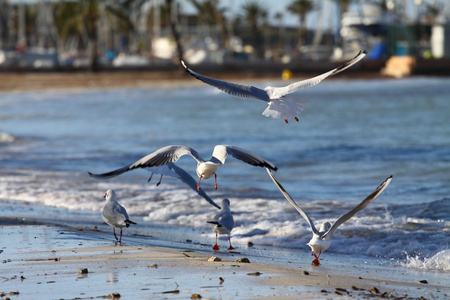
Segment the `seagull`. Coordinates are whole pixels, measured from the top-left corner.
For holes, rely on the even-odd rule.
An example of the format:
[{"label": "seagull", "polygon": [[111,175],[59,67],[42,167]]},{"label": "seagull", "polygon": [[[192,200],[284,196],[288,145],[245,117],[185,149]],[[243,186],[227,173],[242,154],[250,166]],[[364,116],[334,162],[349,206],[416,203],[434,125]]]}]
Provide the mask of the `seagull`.
[{"label": "seagull", "polygon": [[[309,217],[297,204],[290,196],[270,170],[266,168],[269,175],[275,184],[284,196],[308,223],[314,235],[307,245],[311,247],[311,255],[316,258],[311,263],[316,266],[321,265],[319,260],[320,254],[329,248],[331,244],[331,239],[334,232],[337,228],[352,217],[358,212],[363,209],[378,197],[382,193],[392,180],[392,175],[389,177],[382,183],[368,196],[358,205],[350,211],[343,215],[332,225],[328,222],[323,223],[317,231],[317,229],[312,221]],[[317,256],[314,252],[318,253]]]},{"label": "seagull", "polygon": [[283,98],[287,95],[308,87],[316,85],[326,78],[341,72],[355,64],[365,57],[367,53],[366,51],[360,51],[354,58],[332,70],[312,78],[296,82],[284,87],[274,87],[268,86],[262,89],[252,86],[237,84],[211,78],[197,73],[193,71],[181,60],[182,65],[188,73],[203,82],[217,88],[222,91],[236,97],[248,99],[264,101],[269,105],[262,114],[267,117],[282,119],[288,124],[288,119],[294,119],[298,122],[297,116],[302,112],[306,104],[306,100],[300,99],[289,99]]},{"label": "seagull", "polygon": [[197,190],[200,190],[200,183],[201,179],[207,179],[214,175],[215,177],[215,189],[217,189],[217,176],[216,172],[219,166],[223,165],[228,155],[230,155],[253,166],[265,167],[275,171],[277,170],[277,166],[257,155],[240,148],[234,146],[224,145],[215,145],[211,160],[205,160],[199,155],[197,151],[190,147],[178,145],[169,145],[147,155],[131,164],[116,170],[102,174],[95,174],[88,172],[91,177],[101,179],[111,178],[119,175],[125,172],[138,168],[147,168],[158,167],[178,161],[179,158],[185,155],[191,155],[197,162],[196,172],[199,178],[197,185]]},{"label": "seagull", "polygon": [[[102,217],[105,223],[112,226],[114,235],[117,241],[121,244],[122,232],[122,227],[128,227],[132,224],[137,224],[129,219],[126,209],[118,203],[116,194],[115,194],[114,190],[107,190],[104,196],[106,200],[102,210]],[[120,238],[117,238],[115,231],[115,227],[120,228]]]},{"label": "seagull", "polygon": [[216,243],[212,249],[218,251],[220,248],[217,243],[219,233],[220,234],[224,234],[228,235],[229,246],[228,250],[234,250],[231,244],[230,236],[231,232],[234,227],[234,219],[231,213],[230,208],[230,199],[222,199],[222,209],[210,220],[206,223],[215,224],[212,230],[216,232]]}]

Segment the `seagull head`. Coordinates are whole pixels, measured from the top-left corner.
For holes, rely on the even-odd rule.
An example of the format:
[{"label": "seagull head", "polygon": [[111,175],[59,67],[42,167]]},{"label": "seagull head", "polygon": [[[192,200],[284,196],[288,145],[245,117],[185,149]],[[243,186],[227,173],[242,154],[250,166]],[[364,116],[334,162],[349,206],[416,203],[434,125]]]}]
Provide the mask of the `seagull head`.
[{"label": "seagull head", "polygon": [[222,200],[222,209],[230,209],[230,200],[226,198]]},{"label": "seagull head", "polygon": [[319,229],[319,232],[321,235],[325,233],[331,228],[331,224],[329,222],[325,222],[323,223],[322,223]]},{"label": "seagull head", "polygon": [[110,190],[107,190],[104,196],[104,198],[108,201],[112,200],[116,200],[116,195],[114,191],[115,190],[108,189]]}]

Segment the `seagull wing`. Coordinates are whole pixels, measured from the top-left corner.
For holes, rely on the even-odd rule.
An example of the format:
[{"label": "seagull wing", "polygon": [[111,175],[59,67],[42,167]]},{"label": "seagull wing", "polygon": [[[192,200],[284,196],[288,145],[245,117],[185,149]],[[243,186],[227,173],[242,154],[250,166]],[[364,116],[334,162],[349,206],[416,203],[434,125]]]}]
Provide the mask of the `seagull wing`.
[{"label": "seagull wing", "polygon": [[284,188],[279,182],[273,173],[267,168],[266,169],[267,171],[272,180],[284,196],[289,202],[300,214],[309,224],[311,229],[314,234],[319,235],[320,235],[318,230],[317,229],[314,225],[312,221],[309,217],[298,205],[291,197]]},{"label": "seagull wing", "polygon": [[377,198],[385,189],[388,186],[392,179],[392,175],[389,177],[382,183],[368,196],[359,204],[354,208],[350,211],[341,216],[332,226],[322,237],[329,235],[331,236],[337,228],[352,217],[358,212],[363,209],[369,204]]},{"label": "seagull wing", "polygon": [[223,226],[229,230],[231,231],[234,227],[234,219],[231,213],[232,212],[227,212],[223,214],[218,218],[218,225]]},{"label": "seagull wing", "polygon": [[189,74],[201,81],[207,84],[217,88],[222,91],[226,93],[236,97],[249,99],[258,100],[269,102],[270,100],[269,96],[265,90],[252,86],[243,85],[232,83],[211,78],[197,73],[188,68],[184,61],[180,60],[182,65]]},{"label": "seagull wing", "polygon": [[[167,164],[168,169],[169,167],[174,173],[174,175],[170,175],[178,178],[188,185],[189,186],[209,203],[219,209],[221,209],[221,207],[214,202],[206,193],[201,187],[197,190],[197,181],[183,169],[177,166],[173,163],[171,163]],[[178,176],[173,176],[176,175]]]},{"label": "seagull wing", "polygon": [[143,157],[135,162],[129,165],[110,172],[105,173],[101,174],[95,174],[88,172],[91,177],[98,179],[108,179],[119,175],[125,172],[130,171],[137,168],[147,168],[161,166],[172,162],[176,162],[181,156],[189,154],[199,162],[203,162],[203,160],[200,156],[197,151],[187,146],[171,145],[172,146],[167,146],[160,149]]},{"label": "seagull wing", "polygon": [[297,82],[291,84],[285,87],[274,88],[272,87],[268,87],[265,89],[270,96],[270,99],[278,99],[286,95],[311,86],[315,85],[319,83],[326,78],[330,76],[334,75],[343,71],[355,64],[365,57],[367,53],[366,51],[360,51],[354,58],[334,69],[325,73],[312,78]]},{"label": "seagull wing", "polygon": [[124,207],[119,204],[118,202],[114,201],[104,207],[102,211],[102,216],[107,219],[110,223],[117,225],[124,225],[125,220],[129,219],[128,215]]},{"label": "seagull wing", "polygon": [[224,164],[226,159],[228,155],[231,155],[235,158],[254,166],[265,167],[276,171],[277,167],[272,163],[257,155],[243,149],[234,146],[226,145],[216,145],[213,152],[211,161],[212,159],[213,163],[216,158],[221,164]]}]

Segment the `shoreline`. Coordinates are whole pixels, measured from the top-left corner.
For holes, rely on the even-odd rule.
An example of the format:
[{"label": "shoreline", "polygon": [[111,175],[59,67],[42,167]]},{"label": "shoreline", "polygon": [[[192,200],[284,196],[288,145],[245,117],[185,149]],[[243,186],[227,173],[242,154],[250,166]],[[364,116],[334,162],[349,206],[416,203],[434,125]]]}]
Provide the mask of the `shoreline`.
[{"label": "shoreline", "polygon": [[[15,92],[54,91],[71,91],[91,89],[143,88],[158,87],[168,87],[175,86],[180,87],[205,86],[205,84],[194,78],[185,72],[175,71],[130,71],[128,72],[107,72],[91,73],[87,72],[59,73],[55,72],[35,73],[0,73],[0,93]],[[272,74],[252,72],[244,72],[240,73],[232,72],[223,73],[215,72],[209,72],[208,75],[221,80],[240,83],[275,82],[283,82],[290,83],[308,78],[319,74],[321,72],[294,74],[294,77],[287,81],[283,81],[281,77],[281,73]],[[384,76],[378,73],[371,73],[350,72],[327,78],[327,80],[356,78],[360,79],[381,78],[392,80],[392,78]]]},{"label": "shoreline", "polygon": [[[401,278],[394,280],[381,280],[367,272],[361,272],[358,276],[340,275],[327,272],[327,267],[302,266],[296,263],[288,266],[274,261],[267,263],[267,258],[249,257],[250,263],[235,262],[240,258],[246,257],[245,249],[240,253],[194,251],[187,248],[171,248],[137,245],[133,244],[115,245],[111,240],[110,234],[93,230],[45,224],[31,220],[24,221],[19,219],[0,217],[0,226],[3,237],[8,242],[1,247],[2,269],[2,290],[5,294],[18,292],[18,299],[24,299],[38,295],[42,298],[65,299],[82,299],[107,297],[111,294],[121,294],[121,299],[160,298],[186,299],[197,293],[206,299],[302,299],[347,297],[356,298],[383,297],[414,299],[424,298],[443,299],[449,295],[450,289],[442,282],[437,284],[412,282]],[[220,257],[221,261],[212,262],[207,260],[213,255]],[[88,268],[88,273],[78,274],[78,269]],[[349,274],[343,269],[341,274]],[[351,265],[344,268],[355,268]]]}]

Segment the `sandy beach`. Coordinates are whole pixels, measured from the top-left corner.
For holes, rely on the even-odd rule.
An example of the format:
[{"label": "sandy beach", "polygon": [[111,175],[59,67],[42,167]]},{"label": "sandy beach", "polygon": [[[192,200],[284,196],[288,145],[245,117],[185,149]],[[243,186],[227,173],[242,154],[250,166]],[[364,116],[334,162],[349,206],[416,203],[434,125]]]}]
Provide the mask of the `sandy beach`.
[{"label": "sandy beach", "polygon": [[[122,246],[114,244],[111,239],[112,235],[93,229],[63,227],[16,219],[0,218],[2,243],[0,256],[2,261],[1,292],[2,299],[97,299],[101,298],[130,299],[317,299],[343,298],[444,299],[449,295],[450,289],[443,278],[443,282],[426,282],[406,277],[393,280],[382,280],[374,271],[373,276],[363,267],[359,276],[340,275],[335,273],[347,274],[346,268],[354,269],[358,266],[343,266],[342,271],[328,272],[326,266],[314,267],[310,265],[287,264],[273,262],[269,263],[263,258],[245,256],[245,251],[240,252],[217,251],[205,252],[183,249],[142,246],[124,242]],[[242,258],[248,258],[250,263],[238,262]],[[220,258],[220,261],[208,261],[213,256]]]},{"label": "sandy beach", "polygon": [[[133,87],[142,88],[156,86],[160,87],[175,86],[181,87],[190,86],[201,86],[205,84],[197,80],[182,70],[180,71],[155,71],[139,72],[135,71],[123,72],[101,72],[97,73],[81,72],[65,72],[59,73],[55,72],[31,73],[0,73],[0,92],[50,91],[65,90],[100,89],[125,88],[129,88]],[[256,82],[262,81],[269,82],[276,82],[281,81],[281,74],[273,74],[253,72],[248,72],[233,73],[208,72],[208,75],[218,79],[237,82],[235,83]],[[351,73],[340,74],[329,79],[353,77],[360,78],[371,78],[384,77],[376,73]],[[289,82],[300,80],[313,76],[318,75],[317,73],[304,73],[300,74],[294,74],[293,77]]]}]

